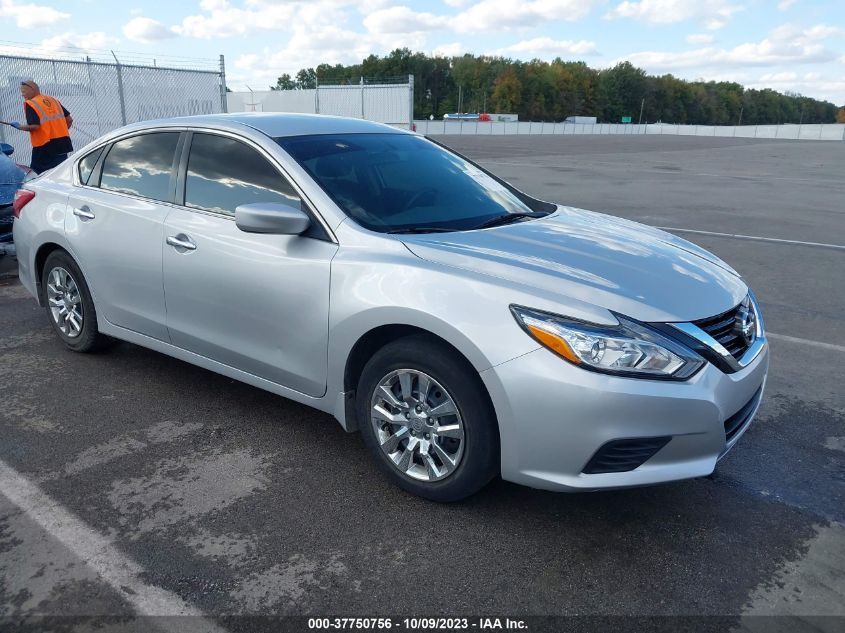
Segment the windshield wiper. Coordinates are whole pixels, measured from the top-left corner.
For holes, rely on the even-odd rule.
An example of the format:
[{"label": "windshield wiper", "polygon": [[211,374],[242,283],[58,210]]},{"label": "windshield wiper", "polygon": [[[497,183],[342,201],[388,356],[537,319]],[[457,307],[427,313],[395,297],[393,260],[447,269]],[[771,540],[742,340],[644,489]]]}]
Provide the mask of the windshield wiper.
[{"label": "windshield wiper", "polygon": [[550,212],[542,211],[533,211],[531,212],[523,212],[507,213],[487,220],[476,226],[473,227],[469,230],[475,230],[508,224],[524,218],[537,218],[546,216],[550,214]]},{"label": "windshield wiper", "polygon": [[394,229],[386,232],[389,234],[410,234],[444,232],[453,232],[456,230],[443,227],[431,227],[421,226],[419,227],[414,227],[402,229]]}]

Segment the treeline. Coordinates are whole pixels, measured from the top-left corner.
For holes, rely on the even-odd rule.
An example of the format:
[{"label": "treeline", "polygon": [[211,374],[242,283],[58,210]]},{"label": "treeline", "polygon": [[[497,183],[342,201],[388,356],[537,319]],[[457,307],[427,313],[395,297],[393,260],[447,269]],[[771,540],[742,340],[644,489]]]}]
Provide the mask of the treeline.
[{"label": "treeline", "polygon": [[273,89],[295,89],[312,88],[317,84],[359,83],[361,76],[368,81],[382,81],[414,75],[414,118],[440,117],[448,112],[484,112],[517,113],[521,120],[561,121],[568,116],[596,116],[602,122],[619,122],[625,115],[638,122],[642,111],[642,121],[710,125],[804,123],[834,123],[838,117],[835,104],[789,93],[784,94],[768,89],[747,89],[738,83],[685,81],[671,75],[653,76],[627,62],[608,69],[596,70],[582,62],[564,61],[558,58],[551,62],[536,60],[526,62],[499,57],[478,56],[434,57],[407,49],[397,49],[385,56],[370,55],[360,63],[346,66],[325,64],[301,70],[294,76],[282,75]]}]

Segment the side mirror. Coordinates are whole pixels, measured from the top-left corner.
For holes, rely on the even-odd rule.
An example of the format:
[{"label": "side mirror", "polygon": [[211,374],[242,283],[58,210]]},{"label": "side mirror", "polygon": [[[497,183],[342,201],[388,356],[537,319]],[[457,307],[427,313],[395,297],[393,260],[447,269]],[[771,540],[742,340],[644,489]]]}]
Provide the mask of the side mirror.
[{"label": "side mirror", "polygon": [[291,204],[266,202],[240,205],[235,208],[235,221],[238,228],[244,232],[253,233],[295,235],[299,235],[308,229],[310,225],[310,218],[302,211],[300,203]]},{"label": "side mirror", "polygon": [[0,143],[0,150],[4,154],[8,156],[11,156],[14,152],[14,147],[11,145],[7,143]]}]

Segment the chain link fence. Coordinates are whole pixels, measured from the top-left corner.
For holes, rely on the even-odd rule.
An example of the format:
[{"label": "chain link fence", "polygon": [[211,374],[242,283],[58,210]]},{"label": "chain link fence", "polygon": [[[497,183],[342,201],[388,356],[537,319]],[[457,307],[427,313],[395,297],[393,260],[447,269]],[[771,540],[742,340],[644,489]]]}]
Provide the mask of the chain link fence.
[{"label": "chain link fence", "polygon": [[314,88],[281,90],[233,92],[227,94],[228,112],[282,112],[333,115],[364,119],[398,126],[411,127],[413,111],[413,74],[405,77],[388,80],[369,80],[361,77],[356,81],[349,81],[317,84]]},{"label": "chain link fence", "polygon": [[[127,124],[145,120],[176,116],[225,112],[225,72],[222,55],[218,70],[137,65],[86,60],[82,61],[0,55],[0,120],[25,122],[23,100],[20,93],[20,82],[30,78],[38,84],[43,94],[57,98],[72,115],[71,139],[75,148],[79,149],[103,134]],[[0,125],[0,141],[12,144],[16,150],[16,162],[29,164],[31,147],[28,134]]]}]

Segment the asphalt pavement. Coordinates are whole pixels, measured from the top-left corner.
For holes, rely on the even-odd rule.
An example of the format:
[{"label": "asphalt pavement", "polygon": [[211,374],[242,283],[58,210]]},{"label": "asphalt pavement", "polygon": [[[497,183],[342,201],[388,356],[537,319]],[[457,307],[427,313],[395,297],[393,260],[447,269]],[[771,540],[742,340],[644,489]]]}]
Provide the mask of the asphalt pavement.
[{"label": "asphalt pavement", "polygon": [[126,342],[96,355],[73,354],[53,335],[44,312],[13,277],[0,275],[0,628],[74,630],[86,627],[72,616],[110,615],[113,630],[128,630],[133,613],[194,616],[152,623],[167,630],[250,628],[230,615],[416,615],[709,616],[693,623],[718,629],[842,631],[845,624],[845,398],[843,383],[845,308],[845,143],[759,141],[715,138],[585,137],[449,137],[439,138],[535,196],[665,227],[719,255],[745,276],[762,303],[773,356],[765,400],[755,422],[713,477],[641,489],[570,495],[532,490],[498,480],[468,501],[442,506],[407,495],[380,477],[357,435],[346,434],[331,416]]}]

